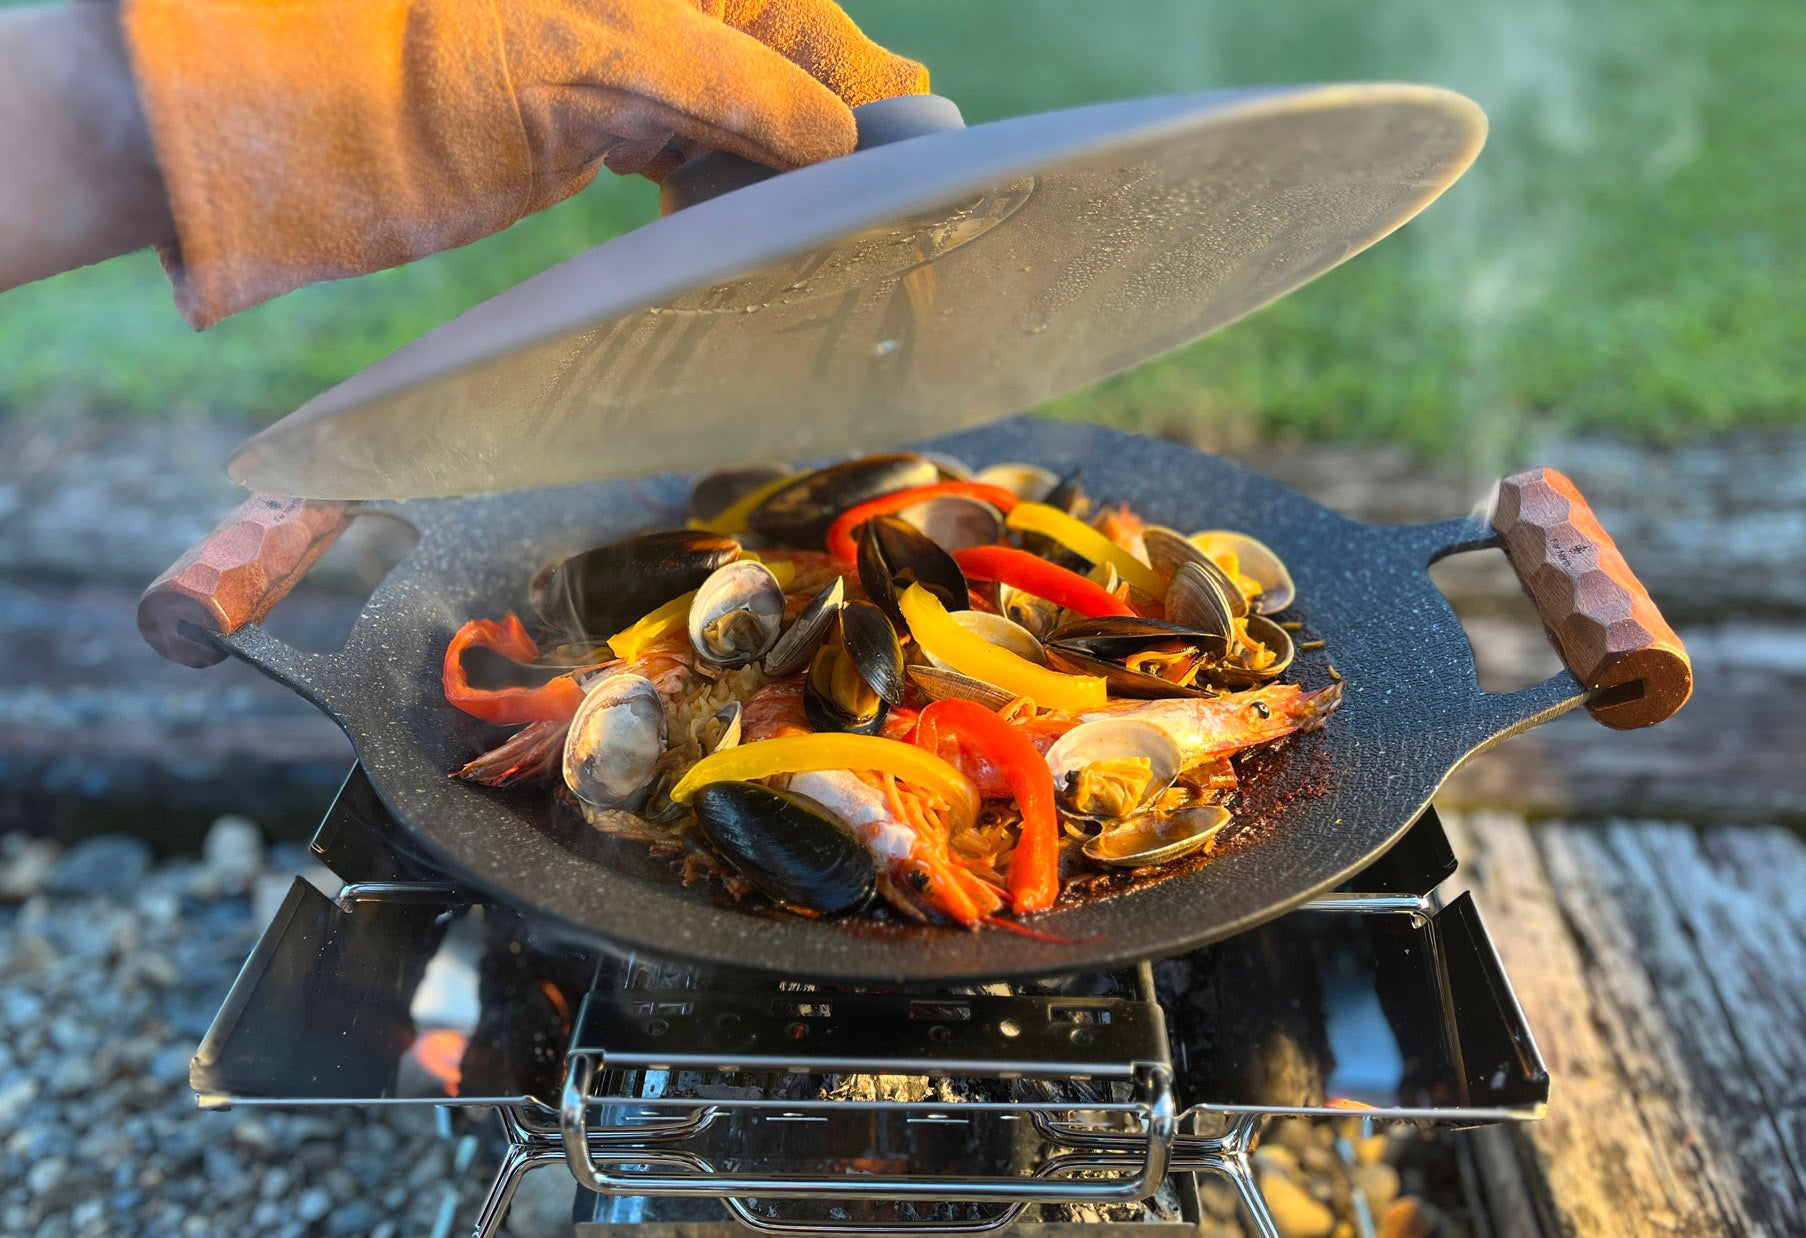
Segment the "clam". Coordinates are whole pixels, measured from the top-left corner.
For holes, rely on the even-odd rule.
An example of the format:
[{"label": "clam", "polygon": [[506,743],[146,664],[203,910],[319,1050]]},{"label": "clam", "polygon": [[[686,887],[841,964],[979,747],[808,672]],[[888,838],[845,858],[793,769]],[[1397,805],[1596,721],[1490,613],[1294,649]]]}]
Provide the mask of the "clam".
[{"label": "clam", "polygon": [[809,665],[816,651],[832,629],[844,596],[844,581],[837,576],[821,589],[806,605],[767,653],[763,663],[764,672],[771,678],[784,678],[799,672]]},{"label": "clam", "polygon": [[889,620],[875,605],[862,601],[845,602],[839,610],[839,643],[823,645],[816,653],[804,686],[805,714],[817,730],[873,733],[882,725],[889,705],[902,705],[906,688],[902,647]]},{"label": "clam", "polygon": [[868,456],[808,472],[768,495],[748,515],[748,528],[776,544],[820,549],[829,526],[842,511],[883,494],[935,482],[941,473],[933,461],[911,452]]},{"label": "clam", "polygon": [[718,517],[746,497],[792,472],[788,466],[778,462],[760,462],[714,469],[701,474],[692,485],[687,507],[687,517],[694,521],[710,521]]},{"label": "clam", "polygon": [[954,699],[974,701],[996,712],[1010,705],[1016,698],[1005,690],[958,672],[931,665],[913,665],[907,668],[907,676],[929,700]]},{"label": "clam", "polygon": [[1058,474],[1035,464],[1010,462],[991,465],[978,471],[974,477],[975,481],[998,486],[1011,492],[1024,501],[1041,503],[1061,482]]},{"label": "clam", "polygon": [[1247,641],[1238,642],[1237,647],[1221,662],[1206,672],[1211,682],[1234,688],[1252,687],[1279,677],[1289,668],[1295,658],[1295,645],[1290,634],[1275,621],[1265,615],[1253,614],[1245,620],[1245,630],[1249,641],[1256,642],[1269,653],[1264,665],[1254,665],[1254,651]]},{"label": "clam", "polygon": [[1218,805],[1196,805],[1166,813],[1144,813],[1088,838],[1082,848],[1085,855],[1098,863],[1115,867],[1146,867],[1164,864],[1209,843],[1230,820],[1230,813]]},{"label": "clam", "polygon": [[1063,609],[1055,603],[1005,584],[998,584],[996,593],[998,609],[1002,615],[1037,639],[1044,639],[1061,623],[1064,613]]},{"label": "clam", "polygon": [[701,531],[684,530],[639,535],[582,552],[541,571],[531,584],[531,601],[540,617],[572,639],[605,639],[680,595],[698,588],[715,570],[739,558],[742,546],[734,539]]},{"label": "clam", "polygon": [[747,782],[719,782],[700,788],[692,802],[700,832],[717,855],[768,897],[785,906],[831,915],[856,910],[871,899],[876,889],[876,866],[869,852],[846,825],[816,801],[802,795]]},{"label": "clam", "polygon": [[858,574],[867,594],[899,628],[907,627],[897,606],[900,583],[918,582],[937,596],[949,611],[969,609],[969,595],[964,574],[949,553],[909,524],[893,516],[878,516],[862,525],[857,554]]},{"label": "clam", "polygon": [[969,496],[943,495],[900,510],[896,515],[949,552],[974,547],[994,544],[1000,539],[1004,526],[1004,516],[990,504]]},{"label": "clam", "polygon": [[935,465],[942,479],[952,481],[967,481],[973,479],[973,470],[966,462],[948,454],[935,452],[922,452],[921,455]]},{"label": "clam", "polygon": [[1107,718],[1081,724],[1057,739],[1046,755],[1061,809],[1072,816],[1095,821],[1121,820],[1135,815],[1150,805],[1172,785],[1182,765],[1182,754],[1170,734],[1152,723],[1135,718]]},{"label": "clam", "polygon": [[[1001,615],[972,610],[954,611],[950,616],[954,622],[989,643],[1038,665],[1046,665],[1047,656],[1041,642],[1025,628]],[[953,669],[932,654],[925,654],[930,665],[943,670]]]},{"label": "clam", "polygon": [[1227,641],[1234,631],[1235,620],[1239,617],[1235,603],[1243,598],[1240,592],[1214,568],[1206,568],[1196,563],[1181,563],[1169,581],[1163,604],[1166,620],[1194,629],[1217,634]]},{"label": "clam", "polygon": [[1174,623],[1126,616],[1082,619],[1067,623],[1050,635],[1045,645],[1049,662],[1066,670],[1104,677],[1112,694],[1143,699],[1207,696],[1193,685],[1199,675],[1217,663],[1229,649],[1227,636]]},{"label": "clam", "polygon": [[667,723],[664,703],[651,681],[633,673],[618,673],[601,678],[591,686],[576,711],[565,740],[562,767],[565,784],[581,802],[601,809],[634,809],[642,801],[654,777],[665,748]]},{"label": "clam", "polygon": [[1191,534],[1190,543],[1220,566],[1222,561],[1234,556],[1236,572],[1258,583],[1261,592],[1249,603],[1255,612],[1263,615],[1274,614],[1291,606],[1296,599],[1296,588],[1287,568],[1278,555],[1263,543],[1245,534],[1228,530],[1206,530]]},{"label": "clam", "polygon": [[[1151,565],[1157,573],[1171,582],[1183,566],[1190,565],[1196,573],[1207,577],[1220,593],[1232,618],[1238,618],[1248,613],[1248,603],[1245,595],[1214,560],[1185,537],[1170,529],[1159,526],[1150,526],[1142,532]],[[1167,606],[1169,618],[1173,604],[1169,599]]]},{"label": "clam", "polygon": [[712,665],[729,669],[741,667],[765,655],[780,638],[785,602],[783,590],[773,573],[761,562],[741,559],[717,569],[699,586],[689,612],[688,627],[690,639],[700,659]]}]

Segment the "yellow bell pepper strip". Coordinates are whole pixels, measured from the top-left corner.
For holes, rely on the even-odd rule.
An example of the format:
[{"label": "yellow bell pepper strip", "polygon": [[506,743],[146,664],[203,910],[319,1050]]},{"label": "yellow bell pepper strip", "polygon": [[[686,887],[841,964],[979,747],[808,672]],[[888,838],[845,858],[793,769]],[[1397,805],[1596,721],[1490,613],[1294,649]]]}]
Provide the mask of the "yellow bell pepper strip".
[{"label": "yellow bell pepper strip", "polygon": [[761,485],[739,499],[715,516],[707,520],[691,519],[687,522],[687,528],[731,536],[735,536],[744,531],[751,512],[768,496],[796,479],[794,474],[786,474]]},{"label": "yellow bell pepper strip", "polygon": [[[610,637],[607,643],[616,657],[632,661],[659,641],[686,627],[689,612],[699,590],[692,590],[673,599],[650,612],[628,627]],[[781,588],[787,587],[796,574],[795,564],[776,563],[767,565]],[[758,561],[756,554],[743,553],[741,559]]]},{"label": "yellow bell pepper strip", "polygon": [[880,515],[891,515],[922,502],[949,495],[974,498],[988,503],[1007,514],[1021,502],[1012,492],[992,484],[963,481],[945,481],[892,492],[856,505],[837,517],[826,534],[825,543],[829,551],[848,563],[856,561],[858,544],[856,534],[860,526]]},{"label": "yellow bell pepper strip", "polygon": [[972,781],[944,759],[913,744],[877,736],[837,733],[779,736],[716,751],[693,764],[669,791],[672,802],[686,805],[698,789],[715,782],[756,780],[782,774],[830,770],[883,771],[936,794],[953,809],[961,824],[975,822],[980,799]]},{"label": "yellow bell pepper strip", "polygon": [[981,704],[956,698],[932,701],[921,713],[914,734],[915,742],[929,751],[941,751],[945,740],[957,750],[981,752],[987,761],[996,765],[1009,784],[1021,814],[1022,827],[1010,861],[1008,878],[1012,904],[1018,914],[1047,910],[1058,899],[1060,832],[1052,773],[1047,761],[1027,736]]},{"label": "yellow bell pepper strip", "polygon": [[1051,506],[1034,503],[1021,503],[1007,516],[1006,525],[1013,530],[1046,536],[1094,563],[1107,562],[1113,566],[1121,578],[1140,591],[1156,598],[1164,596],[1166,584],[1153,569],[1085,523]]},{"label": "yellow bell pepper strip", "polygon": [[470,685],[463,661],[464,652],[475,647],[489,650],[515,662],[528,663],[539,657],[540,651],[515,614],[509,613],[503,621],[476,619],[466,622],[454,635],[447,648],[442,669],[443,690],[447,702],[465,713],[497,725],[511,725],[569,721],[585,694],[571,674],[559,675],[541,686],[482,689]]},{"label": "yellow bell pepper strip", "polygon": [[911,584],[899,598],[899,609],[920,649],[938,658],[960,673],[991,684],[1015,695],[1029,697],[1042,708],[1066,712],[1103,708],[1107,700],[1106,684],[1103,678],[1062,673],[1036,664],[987,641],[952,620],[937,597],[921,584]]}]

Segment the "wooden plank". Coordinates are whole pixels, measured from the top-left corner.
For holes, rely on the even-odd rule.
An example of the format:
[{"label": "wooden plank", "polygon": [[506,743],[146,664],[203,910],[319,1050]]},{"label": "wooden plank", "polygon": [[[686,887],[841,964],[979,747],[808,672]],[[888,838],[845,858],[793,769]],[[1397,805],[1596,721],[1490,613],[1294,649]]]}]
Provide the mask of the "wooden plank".
[{"label": "wooden plank", "polygon": [[[1700,1083],[1694,1068],[1701,1038],[1724,1038],[1729,1021],[1715,994],[1710,1002],[1660,991],[1663,985],[1700,987],[1702,962],[1676,924],[1674,909],[1645,856],[1638,870],[1646,885],[1633,885],[1595,831],[1553,824],[1532,831],[1513,813],[1444,814],[1462,863],[1554,1080],[1547,1119],[1511,1133],[1508,1150],[1495,1137],[1483,1142],[1479,1159],[1492,1198],[1534,1197],[1544,1232],[1612,1238],[1653,1233],[1689,1236],[1797,1232],[1775,1222],[1798,1203],[1774,1197],[1773,1185],[1745,1174],[1737,1147],[1781,1142],[1747,1122],[1726,1124],[1721,1093]],[[1692,1008],[1697,1018],[1677,1025],[1669,1015],[1676,1003]],[[1650,954],[1672,962],[1649,967]],[[1719,1065],[1735,1074],[1734,1059]]]}]

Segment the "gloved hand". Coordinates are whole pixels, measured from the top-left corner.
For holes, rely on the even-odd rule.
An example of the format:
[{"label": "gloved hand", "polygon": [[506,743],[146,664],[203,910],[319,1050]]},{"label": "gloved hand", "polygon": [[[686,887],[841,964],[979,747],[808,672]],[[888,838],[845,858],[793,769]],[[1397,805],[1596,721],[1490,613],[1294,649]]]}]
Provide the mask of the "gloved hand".
[{"label": "gloved hand", "polygon": [[781,169],[850,153],[856,137],[850,106],[927,89],[926,70],[877,46],[830,0],[126,0],[123,22],[178,234],[162,252],[181,312],[197,329],[309,282],[367,273],[476,240],[582,189],[601,166],[659,177],[688,155],[717,148]]}]

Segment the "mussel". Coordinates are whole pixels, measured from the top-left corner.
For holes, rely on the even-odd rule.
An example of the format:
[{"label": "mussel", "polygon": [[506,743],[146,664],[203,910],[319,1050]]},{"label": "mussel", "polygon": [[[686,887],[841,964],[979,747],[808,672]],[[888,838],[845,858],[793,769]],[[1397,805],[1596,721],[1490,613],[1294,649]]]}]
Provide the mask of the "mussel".
[{"label": "mussel", "polygon": [[934,462],[912,452],[868,456],[808,472],[765,497],[748,515],[748,528],[775,544],[813,549],[821,549],[826,531],[841,512],[877,496],[910,487],[932,484],[941,474]]},{"label": "mussel", "polygon": [[711,521],[754,492],[790,474],[793,470],[778,462],[761,462],[713,469],[699,476],[692,486],[688,502],[687,515],[692,521]]},{"label": "mussel", "polygon": [[616,673],[597,680],[589,689],[575,713],[565,741],[562,765],[565,784],[580,801],[597,808],[633,810],[643,801],[665,748],[667,725],[664,702],[650,680],[633,673]]},{"label": "mussel", "polygon": [[1230,820],[1230,813],[1218,805],[1195,805],[1169,812],[1153,812],[1141,814],[1088,838],[1081,847],[1085,855],[1099,863],[1115,867],[1144,867],[1164,864],[1209,843]]},{"label": "mussel", "polygon": [[1125,616],[1081,619],[1060,626],[1044,644],[1050,663],[1076,673],[1102,676],[1114,695],[1145,699],[1157,699],[1208,695],[1195,684],[1227,654],[1230,638],[1223,633],[1170,622]]},{"label": "mussel", "polygon": [[688,631],[695,652],[708,664],[729,669],[741,667],[765,655],[780,638],[786,597],[774,574],[761,562],[742,559],[717,569],[698,588],[689,612]]},{"label": "mussel", "polygon": [[906,685],[902,649],[889,619],[870,602],[845,602],[839,612],[839,641],[823,645],[817,650],[804,684],[804,713],[815,730],[871,734],[880,729],[890,706],[902,704]]},{"label": "mussel", "polygon": [[909,524],[893,516],[878,516],[862,525],[857,552],[858,575],[867,594],[900,629],[907,626],[896,603],[903,584],[919,583],[936,595],[949,611],[969,609],[969,595],[964,574],[949,553]]},{"label": "mussel", "polygon": [[701,834],[718,856],[773,901],[788,907],[830,915],[854,911],[872,899],[877,881],[873,858],[848,827],[817,802],[805,796],[748,782],[719,782],[701,788],[691,800]]},{"label": "mussel", "polygon": [[531,586],[532,603],[540,617],[572,639],[605,639],[667,602],[700,586],[715,570],[739,558],[742,546],[734,539],[700,531],[687,530],[644,534],[601,546],[570,557],[538,574]]},{"label": "mussel", "polygon": [[844,581],[837,575],[811,599],[766,654],[762,666],[767,676],[774,679],[785,678],[802,670],[809,665],[815,653],[832,629],[844,596]]},{"label": "mussel", "polygon": [[1155,724],[1135,718],[1107,718],[1081,724],[1058,738],[1046,754],[1061,809],[1072,816],[1092,821],[1120,820],[1136,815],[1154,802],[1172,785],[1182,766],[1182,754],[1171,736]]},{"label": "mussel", "polygon": [[1278,555],[1263,543],[1248,535],[1230,530],[1204,530],[1191,535],[1188,542],[1222,568],[1227,564],[1234,569],[1232,575],[1252,580],[1260,591],[1250,601],[1251,609],[1258,614],[1269,615],[1287,609],[1296,599],[1296,587],[1285,564]]}]

